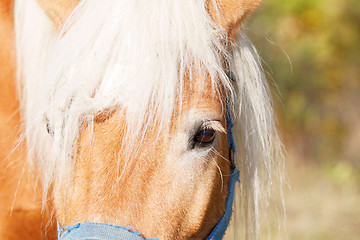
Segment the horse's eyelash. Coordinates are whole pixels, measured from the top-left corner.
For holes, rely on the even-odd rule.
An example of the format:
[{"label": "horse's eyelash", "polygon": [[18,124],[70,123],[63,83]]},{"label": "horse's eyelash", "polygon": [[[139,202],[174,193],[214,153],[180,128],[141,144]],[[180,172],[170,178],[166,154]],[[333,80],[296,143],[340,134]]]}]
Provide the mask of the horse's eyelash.
[{"label": "horse's eyelash", "polygon": [[218,132],[225,133],[227,132],[225,128],[222,125],[220,121],[216,120],[212,121],[208,121],[203,123],[199,129],[200,130],[207,128],[211,128]]}]

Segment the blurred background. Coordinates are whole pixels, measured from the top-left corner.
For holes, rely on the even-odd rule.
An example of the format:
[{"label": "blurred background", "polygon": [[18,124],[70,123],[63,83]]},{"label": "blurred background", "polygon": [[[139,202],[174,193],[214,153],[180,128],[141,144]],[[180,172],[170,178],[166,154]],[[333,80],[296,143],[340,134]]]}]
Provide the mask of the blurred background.
[{"label": "blurred background", "polygon": [[287,151],[286,162],[286,173],[289,187],[285,187],[285,195],[287,222],[285,235],[280,236],[281,239],[324,239],[360,239],[360,0],[292,0],[288,1],[278,0],[265,0],[260,8],[247,23],[247,31],[263,59],[263,64],[273,91],[274,103],[278,119],[280,131]]}]

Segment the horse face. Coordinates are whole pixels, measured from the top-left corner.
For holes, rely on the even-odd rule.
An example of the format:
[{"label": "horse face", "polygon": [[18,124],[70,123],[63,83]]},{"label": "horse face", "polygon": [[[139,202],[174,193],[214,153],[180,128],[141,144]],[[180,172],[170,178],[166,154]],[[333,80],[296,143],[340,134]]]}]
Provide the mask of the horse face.
[{"label": "horse face", "polygon": [[[226,124],[221,102],[216,93],[207,86],[203,89],[194,88],[191,94],[185,96],[181,111],[179,110],[173,115],[171,127],[166,131],[157,132],[158,125],[151,126],[145,134],[139,152],[134,154],[128,163],[128,157],[121,154],[121,145],[125,137],[125,117],[127,110],[121,108],[100,117],[91,135],[86,126],[82,131],[78,146],[73,179],[70,184],[56,186],[55,197],[55,207],[58,220],[62,226],[69,226],[76,222],[100,222],[132,227],[147,237],[158,237],[166,239],[205,238],[220,219],[224,211],[230,172],[230,168],[228,159],[227,137],[224,131]],[[199,94],[199,98],[190,97]]]},{"label": "horse face", "polygon": [[[150,126],[143,126],[146,130],[141,137],[131,143],[137,149],[132,152],[126,147],[129,130],[126,123],[126,116],[133,109],[120,105],[103,112],[96,116],[91,127],[87,124],[85,119],[73,151],[74,165],[70,180],[65,182],[55,181],[53,191],[56,216],[61,226],[69,226],[74,223],[89,222],[106,223],[132,227],[147,237],[158,237],[164,239],[204,238],[209,234],[224,213],[230,173],[230,166],[226,130],[225,96],[220,89],[214,89],[209,79],[202,77],[195,77],[190,81],[186,81],[179,101],[174,110],[169,124],[165,126],[154,120]],[[246,15],[254,9],[259,1],[241,1],[225,0],[219,3],[219,8],[213,6],[211,0],[209,4],[210,15],[218,25],[225,29],[230,37],[238,32],[238,25]],[[38,1],[57,25],[65,20],[73,1],[68,3],[56,4],[43,0]],[[202,73],[193,73],[192,76],[207,76]]]}]

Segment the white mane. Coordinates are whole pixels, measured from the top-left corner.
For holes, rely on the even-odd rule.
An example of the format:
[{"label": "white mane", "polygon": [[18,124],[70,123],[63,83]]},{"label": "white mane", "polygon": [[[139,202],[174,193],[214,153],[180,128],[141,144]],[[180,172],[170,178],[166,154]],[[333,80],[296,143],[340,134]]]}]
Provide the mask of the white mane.
[{"label": "white mane", "polygon": [[[161,125],[167,126],[174,108],[177,96],[181,95],[184,82],[183,76],[190,69],[209,74],[215,91],[221,85],[229,92],[236,129],[235,133],[238,150],[237,159],[241,172],[241,199],[253,233],[253,237],[257,239],[260,204],[267,199],[275,164],[274,160],[280,152],[280,143],[275,126],[268,88],[259,59],[249,40],[243,33],[239,35],[230,52],[226,52],[222,44],[225,37],[212,21],[208,13],[205,0],[187,1],[157,0],[135,0],[131,1],[113,0],[102,1],[92,0],[82,1],[59,34],[35,0],[16,0],[15,5],[15,18],[18,64],[18,83],[28,151],[29,162],[36,158],[36,164],[43,172],[42,180],[46,191],[54,179],[66,178],[73,165],[72,157],[73,145],[77,138],[82,120],[86,116],[90,119],[103,110],[120,104],[130,110],[127,116],[128,135],[139,135],[142,125],[148,126],[151,116],[159,115]],[[227,56],[227,64],[236,79],[235,87],[224,72],[223,56]]]}]

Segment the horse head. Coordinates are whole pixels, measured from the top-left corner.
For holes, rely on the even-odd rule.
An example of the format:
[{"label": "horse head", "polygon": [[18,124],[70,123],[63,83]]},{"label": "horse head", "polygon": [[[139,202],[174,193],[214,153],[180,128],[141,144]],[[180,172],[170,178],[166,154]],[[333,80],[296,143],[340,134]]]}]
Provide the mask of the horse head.
[{"label": "horse head", "polygon": [[[244,201],[253,218],[257,217],[260,186],[259,178],[269,182],[273,157],[279,143],[272,114],[271,103],[265,79],[255,51],[246,36],[240,31],[241,23],[259,4],[259,0],[169,1],[78,1],[18,0],[15,5],[18,53],[23,115],[26,121],[28,150],[30,157],[41,172],[45,195],[50,191],[60,229],[74,224],[93,223],[130,227],[145,237],[157,237],[161,239],[202,239],[208,237],[228,210],[234,180],[231,176],[237,173],[233,161],[233,134],[237,143],[236,163],[240,170]],[[37,29],[24,27],[29,20]],[[37,58],[36,65],[29,57]],[[233,133],[231,116],[235,124]]]}]

